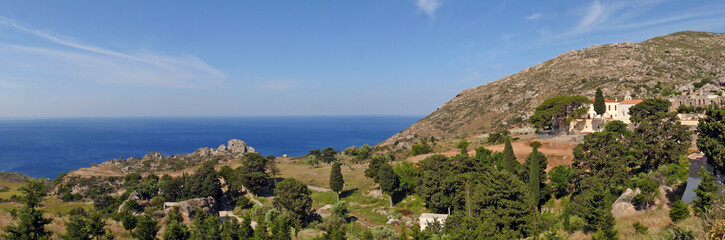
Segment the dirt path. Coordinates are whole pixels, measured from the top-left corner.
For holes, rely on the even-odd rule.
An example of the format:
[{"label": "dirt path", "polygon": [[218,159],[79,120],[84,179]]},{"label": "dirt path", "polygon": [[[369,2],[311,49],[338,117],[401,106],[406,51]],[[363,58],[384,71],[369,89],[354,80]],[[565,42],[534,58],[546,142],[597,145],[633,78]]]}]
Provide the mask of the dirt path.
[{"label": "dirt path", "polygon": [[[545,154],[548,159],[548,164],[547,171],[556,166],[571,164],[573,157],[573,149],[579,143],[573,142],[562,142],[556,141],[536,140],[542,143],[542,145],[539,149],[539,151]],[[533,150],[530,144],[533,140],[512,142],[512,146],[515,154],[518,161],[523,163],[525,159]],[[432,153],[415,156],[408,158],[409,161],[416,163],[426,158],[436,154],[442,154],[449,157],[454,156],[460,153],[460,149],[451,149],[441,153]],[[485,146],[485,148],[494,152],[502,152],[504,148],[504,144]],[[475,150],[469,150],[469,155],[475,155]]]}]

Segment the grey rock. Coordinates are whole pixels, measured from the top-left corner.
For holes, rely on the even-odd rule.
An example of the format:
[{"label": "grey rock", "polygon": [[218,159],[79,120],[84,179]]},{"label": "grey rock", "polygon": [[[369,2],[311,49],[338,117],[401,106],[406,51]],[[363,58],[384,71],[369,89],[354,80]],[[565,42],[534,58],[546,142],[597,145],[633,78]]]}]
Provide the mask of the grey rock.
[{"label": "grey rock", "polygon": [[163,158],[162,154],[159,152],[150,152],[144,156],[142,160],[154,160]]},{"label": "grey rock", "polygon": [[237,139],[233,139],[228,141],[228,149],[231,153],[238,154],[243,154],[253,152],[255,152],[255,149],[249,146],[244,142],[241,140]]},{"label": "grey rock", "polygon": [[205,198],[195,198],[180,202],[168,202],[164,203],[164,211],[167,212],[173,208],[174,206],[178,206],[181,214],[187,217],[192,216],[197,212],[195,211],[200,211],[206,213],[212,213],[216,212],[216,201],[211,197],[207,197]]},{"label": "grey rock", "polygon": [[618,218],[632,215],[637,212],[633,204],[631,204],[631,200],[633,199],[636,194],[640,193],[640,189],[633,190],[629,188],[625,190],[625,192],[621,194],[619,198],[613,203],[611,212],[615,218]]}]

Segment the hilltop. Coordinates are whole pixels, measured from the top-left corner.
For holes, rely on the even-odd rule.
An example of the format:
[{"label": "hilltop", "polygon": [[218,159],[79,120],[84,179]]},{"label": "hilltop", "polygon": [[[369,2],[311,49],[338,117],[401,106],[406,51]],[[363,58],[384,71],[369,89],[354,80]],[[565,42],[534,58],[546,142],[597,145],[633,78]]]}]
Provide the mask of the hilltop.
[{"label": "hilltop", "polygon": [[432,113],[409,127],[379,144],[384,147],[406,148],[416,136],[433,136],[439,139],[453,140],[475,135],[526,125],[528,116],[532,114],[535,107],[550,97],[558,95],[574,95],[593,96],[597,87],[602,88],[606,98],[621,99],[628,93],[637,98],[644,98],[669,95],[680,85],[725,77],[725,34],[693,31],[685,31],[657,37],[638,43],[618,43],[592,46],[584,49],[570,51],[519,72],[474,88],[464,90]]}]

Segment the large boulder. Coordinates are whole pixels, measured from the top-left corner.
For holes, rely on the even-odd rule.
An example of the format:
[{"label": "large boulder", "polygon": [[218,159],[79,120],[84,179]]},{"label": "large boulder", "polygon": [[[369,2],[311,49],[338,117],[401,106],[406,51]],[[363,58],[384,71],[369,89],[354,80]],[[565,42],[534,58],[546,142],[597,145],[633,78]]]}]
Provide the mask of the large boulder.
[{"label": "large boulder", "polygon": [[249,146],[244,142],[241,140],[237,139],[233,139],[228,141],[228,149],[231,153],[236,154],[243,154],[248,153],[255,152],[255,149]]},{"label": "large boulder", "polygon": [[216,202],[213,197],[208,197],[204,198],[195,198],[180,202],[164,202],[164,211],[167,212],[173,208],[173,207],[178,206],[179,210],[182,215],[187,217],[194,216],[196,211],[200,211],[204,213],[215,213],[217,209]]},{"label": "large boulder", "polygon": [[640,189],[633,190],[628,187],[620,196],[617,200],[613,203],[611,212],[615,218],[619,218],[635,214],[637,210],[633,204],[631,204],[631,200],[633,199],[636,194],[640,193]]}]

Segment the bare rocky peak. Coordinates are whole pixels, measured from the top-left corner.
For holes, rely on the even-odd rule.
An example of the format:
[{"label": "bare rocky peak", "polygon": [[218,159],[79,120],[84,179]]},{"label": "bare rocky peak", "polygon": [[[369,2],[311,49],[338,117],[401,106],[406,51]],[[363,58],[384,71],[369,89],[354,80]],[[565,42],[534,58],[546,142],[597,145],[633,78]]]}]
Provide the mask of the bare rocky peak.
[{"label": "bare rocky peak", "polygon": [[658,96],[667,89],[671,90],[692,89],[692,83],[699,82],[704,79],[712,79],[711,85],[725,84],[725,79],[722,83],[718,80],[725,76],[725,34],[687,31],[657,37],[638,43],[618,43],[592,46],[586,49],[572,50],[523,70],[516,74],[463,91],[432,113],[406,129],[379,144],[379,146],[390,146],[397,150],[411,145],[402,143],[414,141],[414,136],[434,136],[438,139],[457,139],[510,128],[527,126],[528,115],[533,113],[535,107],[548,98],[558,95],[579,95],[593,97],[597,87],[602,88],[605,97],[612,99],[622,99],[629,93],[636,98],[644,98]]}]

